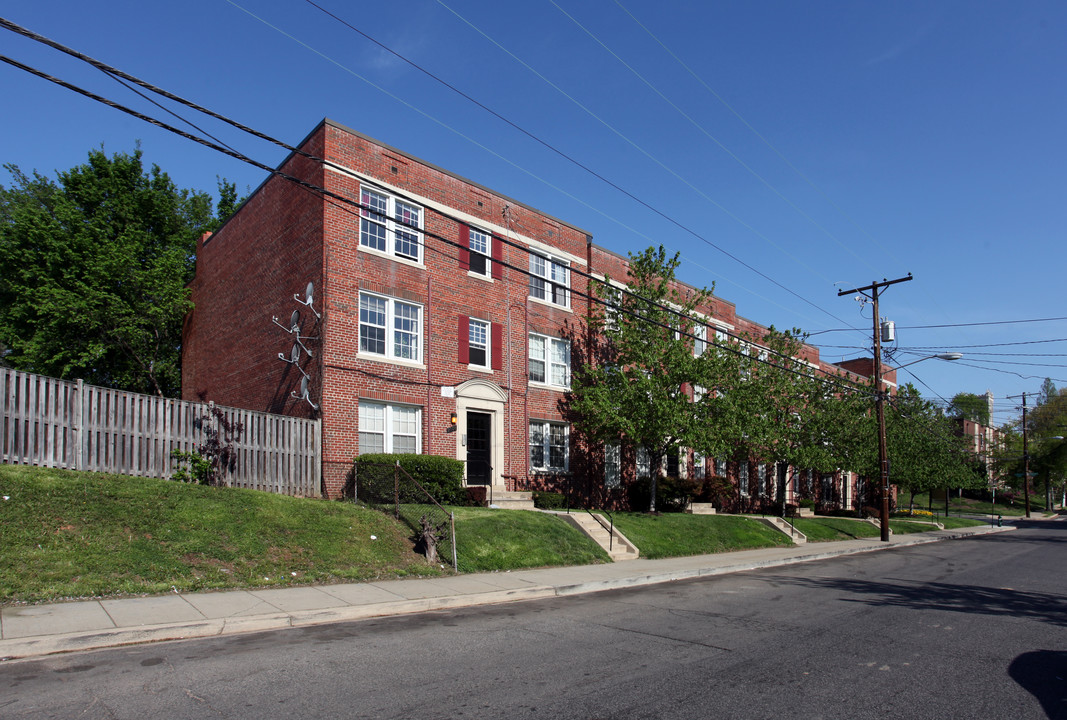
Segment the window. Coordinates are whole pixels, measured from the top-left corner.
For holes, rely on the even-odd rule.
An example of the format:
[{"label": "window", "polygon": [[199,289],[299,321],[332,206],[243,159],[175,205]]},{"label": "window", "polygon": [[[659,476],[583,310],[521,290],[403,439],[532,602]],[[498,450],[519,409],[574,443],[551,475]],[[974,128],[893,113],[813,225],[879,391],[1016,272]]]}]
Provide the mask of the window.
[{"label": "window", "polygon": [[738,467],[738,480],[741,497],[749,497],[749,468],[747,462],[741,462]]},{"label": "window", "polygon": [[705,352],[707,345],[707,327],[703,325],[697,325],[694,330],[695,341],[694,339],[693,353],[695,357],[699,357]]},{"label": "window", "polygon": [[469,364],[486,367],[489,367],[489,333],[490,323],[472,318],[469,318]]},{"label": "window", "polygon": [[532,469],[539,470],[564,471],[567,469],[568,455],[567,451],[568,425],[543,421],[530,421],[530,464]]},{"label": "window", "polygon": [[392,359],[421,362],[421,306],[400,301],[392,298],[364,293],[360,293],[359,351]]},{"label": "window", "polygon": [[636,455],[636,474],[638,478],[644,478],[651,477],[651,459],[646,449],[642,446],[637,448]]},{"label": "window", "polygon": [[665,457],[666,475],[673,478],[684,478],[685,476],[680,459],[680,449],[673,451],[668,451]]},{"label": "window", "polygon": [[618,443],[605,444],[605,488],[618,488],[621,484],[621,445]]},{"label": "window", "polygon": [[717,459],[715,462],[715,471],[716,475],[723,478],[727,477],[727,464],[725,460],[721,460]]},{"label": "window", "polygon": [[361,246],[398,257],[421,262],[421,245],[422,209],[378,190],[365,187],[361,187],[361,205],[360,242]]},{"label": "window", "polygon": [[566,265],[544,256],[530,253],[530,296],[564,307],[569,307],[569,271]]},{"label": "window", "polygon": [[542,383],[562,387],[570,387],[570,346],[568,341],[530,333],[529,340],[529,378],[531,382]]},{"label": "window", "polygon": [[421,453],[420,446],[421,409],[417,407],[359,401],[359,454],[374,453]]},{"label": "window", "polygon": [[760,498],[766,494],[767,474],[767,467],[764,463],[757,464],[758,492]]},{"label": "window", "polygon": [[487,276],[490,274],[490,254],[491,240],[488,234],[474,228],[470,228],[469,233],[469,272],[480,275]]},{"label": "window", "polygon": [[694,479],[704,479],[706,476],[706,459],[701,453],[694,451],[693,456]]},{"label": "window", "polygon": [[704,386],[697,384],[693,384],[693,403],[700,403],[707,394],[707,390]]}]

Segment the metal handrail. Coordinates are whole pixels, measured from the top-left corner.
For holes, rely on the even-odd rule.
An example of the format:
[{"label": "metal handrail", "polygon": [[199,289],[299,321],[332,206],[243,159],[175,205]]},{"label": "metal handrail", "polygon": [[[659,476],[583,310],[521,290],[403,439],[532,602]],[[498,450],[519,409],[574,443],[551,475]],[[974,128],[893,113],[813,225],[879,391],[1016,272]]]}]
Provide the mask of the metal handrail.
[{"label": "metal handrail", "polygon": [[609,516],[609,524],[605,525],[604,520],[598,515],[592,512],[587,508],[583,506],[580,509],[584,511],[599,523],[602,528],[609,532],[609,552],[613,551],[613,544],[614,534],[613,525],[614,527],[613,515],[605,509],[601,509],[599,510]]}]

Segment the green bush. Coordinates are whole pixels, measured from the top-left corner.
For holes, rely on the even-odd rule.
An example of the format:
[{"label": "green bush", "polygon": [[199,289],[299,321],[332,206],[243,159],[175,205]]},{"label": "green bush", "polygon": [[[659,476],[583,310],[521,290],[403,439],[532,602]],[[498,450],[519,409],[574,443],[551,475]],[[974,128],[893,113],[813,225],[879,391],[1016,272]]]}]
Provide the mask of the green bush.
[{"label": "green bush", "polygon": [[[658,477],[657,484],[656,511],[661,512],[684,512],[693,498],[700,491],[697,483],[693,481],[671,477]],[[627,498],[631,510],[639,512],[647,511],[650,503],[651,489],[651,478],[641,478],[630,483],[627,487]]]},{"label": "green bush", "polygon": [[560,509],[567,506],[566,497],[563,493],[543,491],[534,491],[532,494],[535,507],[542,509]]},{"label": "green bush", "polygon": [[808,498],[799,499],[797,503],[799,507],[807,509],[814,510],[815,506],[815,500]]},{"label": "green bush", "polygon": [[[354,459],[354,471],[357,499],[375,503],[394,503],[394,464],[399,462],[401,468],[440,504],[464,504],[467,497],[466,490],[463,486],[463,463],[456,459],[439,456],[415,454],[364,454]],[[425,503],[426,499],[402,471],[399,476],[399,503]]]}]

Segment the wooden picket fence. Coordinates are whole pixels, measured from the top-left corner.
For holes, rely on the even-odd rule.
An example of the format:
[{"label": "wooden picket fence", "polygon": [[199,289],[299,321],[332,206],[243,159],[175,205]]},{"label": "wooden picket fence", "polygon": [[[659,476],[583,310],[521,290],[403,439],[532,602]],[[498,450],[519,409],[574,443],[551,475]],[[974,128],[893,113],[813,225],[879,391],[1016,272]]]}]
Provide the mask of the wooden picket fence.
[{"label": "wooden picket fence", "polygon": [[[171,457],[171,450],[191,450],[205,439],[203,427],[211,416],[210,405],[121,391],[0,368],[0,462],[7,463],[170,479],[177,466]],[[242,423],[244,431],[233,444],[237,452],[236,470],[225,478],[227,485],[297,496],[319,496],[321,492],[321,421],[310,420],[219,406],[228,421]]]}]

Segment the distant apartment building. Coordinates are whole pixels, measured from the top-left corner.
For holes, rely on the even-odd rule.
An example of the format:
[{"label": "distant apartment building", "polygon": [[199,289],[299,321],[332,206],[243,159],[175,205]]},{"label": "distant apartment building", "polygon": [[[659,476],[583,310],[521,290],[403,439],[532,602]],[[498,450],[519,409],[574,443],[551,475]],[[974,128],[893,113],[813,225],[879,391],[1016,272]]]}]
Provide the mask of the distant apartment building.
[{"label": "distant apartment building", "polygon": [[[634,448],[591,446],[567,421],[564,409],[582,326],[589,313],[590,278],[625,278],[627,259],[593,243],[589,232],[328,120],[321,122],[278,169],[304,186],[278,174],[270,176],[217,232],[202,239],[197,251],[197,272],[191,287],[195,308],[186,321],[183,354],[183,397],[322,420],[324,497],[343,496],[354,458],[363,453],[429,453],[465,461],[467,484],[504,490],[553,489],[601,503],[632,478],[653,471]],[[692,477],[723,475],[735,482],[739,510],[779,497],[812,497],[827,507],[857,507],[866,488],[853,473],[790,472],[772,459],[737,462],[688,454],[673,461],[669,471]],[[715,297],[705,309],[709,330],[760,337],[767,329],[738,315],[733,304]],[[815,367],[867,376],[862,360],[832,366],[819,360],[818,349],[805,345],[802,356]]]}]

